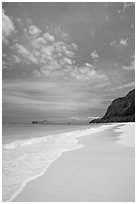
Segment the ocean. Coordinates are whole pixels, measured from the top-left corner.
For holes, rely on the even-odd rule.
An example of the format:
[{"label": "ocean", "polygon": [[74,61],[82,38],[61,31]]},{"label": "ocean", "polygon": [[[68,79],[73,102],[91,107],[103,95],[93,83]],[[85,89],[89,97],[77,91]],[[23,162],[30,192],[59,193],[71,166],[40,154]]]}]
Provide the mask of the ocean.
[{"label": "ocean", "polygon": [[79,144],[77,138],[82,136],[91,135],[94,133],[104,130],[109,125],[89,125],[91,124],[85,125],[43,125],[21,124],[4,124],[2,130],[3,135],[2,140],[3,145],[2,146],[3,159],[2,164],[2,174],[3,182],[2,180],[3,197],[3,201],[12,201],[15,197],[23,188],[29,180],[31,180],[40,175],[47,170],[47,169],[63,152],[77,149],[83,147],[83,145]]}]

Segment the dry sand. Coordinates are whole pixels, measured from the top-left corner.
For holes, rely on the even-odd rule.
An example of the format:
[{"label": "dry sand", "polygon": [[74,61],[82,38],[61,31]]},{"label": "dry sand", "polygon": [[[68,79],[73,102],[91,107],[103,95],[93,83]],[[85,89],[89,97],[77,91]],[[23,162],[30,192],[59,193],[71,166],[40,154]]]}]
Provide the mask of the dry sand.
[{"label": "dry sand", "polygon": [[[99,133],[97,133],[91,136],[82,137],[78,139],[80,143],[84,145],[84,148],[78,149],[63,153],[60,158],[53,162],[46,172],[41,176],[31,181],[27,184],[23,190],[13,201],[24,202],[84,202],[96,202],[107,202],[105,201],[114,202],[133,202],[135,199],[134,190],[135,192],[135,171],[134,173],[135,165],[135,160],[134,148],[133,143],[128,145],[123,144],[122,138],[125,136],[129,138],[134,138],[135,135],[134,130],[134,124],[127,124],[125,125],[118,125]],[[129,139],[127,140],[129,144]]]}]

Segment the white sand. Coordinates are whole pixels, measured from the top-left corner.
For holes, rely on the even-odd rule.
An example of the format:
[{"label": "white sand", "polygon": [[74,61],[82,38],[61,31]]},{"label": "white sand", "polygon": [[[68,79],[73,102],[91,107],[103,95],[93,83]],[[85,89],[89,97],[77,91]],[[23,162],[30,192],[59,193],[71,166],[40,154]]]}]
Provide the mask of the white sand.
[{"label": "white sand", "polygon": [[[2,172],[3,170],[2,190],[3,188],[2,195],[3,201],[11,201],[21,192],[28,182],[44,174],[50,165],[61,156],[61,154],[67,151],[84,147],[85,146],[78,143],[78,138],[83,136],[84,137],[88,135],[93,135],[93,133],[103,131],[104,129],[108,129],[112,127],[112,125],[101,125],[95,126],[88,125],[88,128],[81,129],[81,125],[75,132],[70,126],[70,130],[71,131],[53,135],[49,135],[44,137],[29,138],[28,140],[22,140],[11,142],[13,143],[4,144],[3,149],[3,165]],[[62,128],[59,130],[62,131]]]},{"label": "white sand", "polygon": [[120,137],[117,143],[123,145],[130,147],[135,147],[135,124],[133,123],[126,123],[128,124],[124,125],[116,130],[114,131],[122,133],[120,135]]},{"label": "white sand", "polygon": [[[114,202],[129,202],[134,201],[135,182],[135,174],[134,170],[135,168],[134,153],[134,149],[133,145],[123,145],[123,139],[125,136],[129,138],[134,138],[135,134],[133,130],[135,124],[127,124],[123,125],[118,125],[99,133],[97,133],[91,136],[81,137],[78,142],[86,147],[79,149],[63,153],[61,157],[54,162],[49,168],[44,175],[29,182],[23,190],[13,201],[28,202],[46,202],[50,201],[55,202],[85,202],[83,201],[94,202],[96,201],[101,202],[107,202],[105,201]],[[132,140],[126,139],[126,144]]]}]

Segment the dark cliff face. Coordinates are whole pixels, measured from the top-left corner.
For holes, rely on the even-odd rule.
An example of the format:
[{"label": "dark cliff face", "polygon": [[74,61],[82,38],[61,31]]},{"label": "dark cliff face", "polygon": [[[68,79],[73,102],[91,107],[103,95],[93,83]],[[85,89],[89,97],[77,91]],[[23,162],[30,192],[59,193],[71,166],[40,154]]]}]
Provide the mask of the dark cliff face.
[{"label": "dark cliff face", "polygon": [[134,122],[135,120],[135,89],[131,91],[124,97],[118,98],[112,101],[112,102],[108,108],[106,113],[105,114],[102,118],[92,120],[90,123],[100,123],[117,122]]}]

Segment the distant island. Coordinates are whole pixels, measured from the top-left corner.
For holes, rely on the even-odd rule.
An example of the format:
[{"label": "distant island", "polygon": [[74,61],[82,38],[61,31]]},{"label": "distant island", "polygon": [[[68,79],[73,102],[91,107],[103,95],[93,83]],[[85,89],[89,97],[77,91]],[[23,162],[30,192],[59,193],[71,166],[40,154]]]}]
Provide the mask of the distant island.
[{"label": "distant island", "polygon": [[105,114],[102,118],[98,118],[91,121],[88,123],[103,123],[120,122],[135,122],[135,90],[136,89],[132,90],[124,97],[121,97],[114,100],[112,102],[108,108],[106,113]]},{"label": "distant island", "polygon": [[42,120],[44,121],[32,121],[32,124],[40,124],[47,125],[51,125],[52,123],[47,120]]}]

